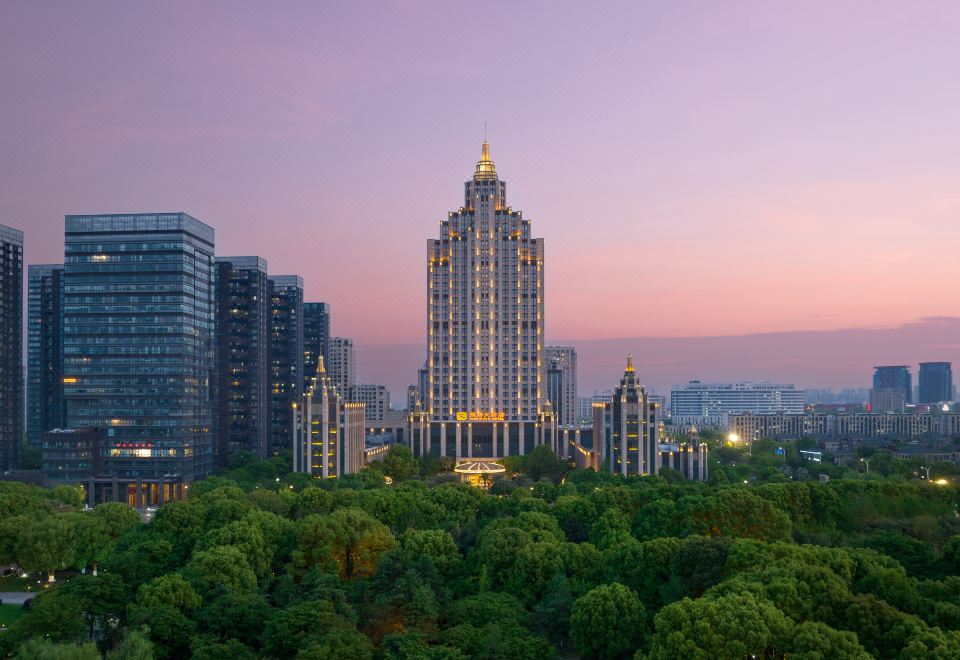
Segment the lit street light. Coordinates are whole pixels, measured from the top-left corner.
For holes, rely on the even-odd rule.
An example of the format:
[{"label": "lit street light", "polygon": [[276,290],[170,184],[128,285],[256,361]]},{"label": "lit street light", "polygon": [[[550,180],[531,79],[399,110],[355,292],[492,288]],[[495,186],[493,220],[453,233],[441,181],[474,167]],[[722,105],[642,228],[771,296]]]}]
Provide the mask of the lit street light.
[{"label": "lit street light", "polygon": [[865,474],[869,474],[869,465],[870,459],[868,458],[860,458],[861,463],[862,462],[866,464],[866,469]]}]

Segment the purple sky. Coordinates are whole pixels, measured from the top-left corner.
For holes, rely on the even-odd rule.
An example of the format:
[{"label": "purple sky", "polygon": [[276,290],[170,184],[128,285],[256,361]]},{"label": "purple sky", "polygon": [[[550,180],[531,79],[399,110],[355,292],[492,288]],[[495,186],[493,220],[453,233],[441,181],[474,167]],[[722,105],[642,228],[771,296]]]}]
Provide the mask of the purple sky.
[{"label": "purple sky", "polygon": [[[0,221],[26,231],[28,264],[62,260],[62,216],[67,213],[184,210],[217,228],[218,253],[262,255],[274,274],[302,273],[309,298],[333,304],[335,333],[356,338],[362,379],[399,386],[414,379],[419,350],[382,347],[423,345],[425,239],[436,234],[438,221],[461,203],[463,180],[471,174],[486,121],[497,171],[507,180],[510,203],[533,219],[536,235],[546,238],[547,338],[581,345],[584,390],[612,383],[620,373],[624,350],[632,350],[657,386],[698,376],[788,379],[803,385],[867,385],[870,363],[960,358],[955,323],[923,323],[936,336],[924,344],[877,342],[852,351],[848,329],[896,328],[928,317],[960,317],[960,6],[956,2],[5,3],[0,7]],[[777,347],[766,354],[727,355],[681,348],[667,368],[642,352],[674,350],[675,346],[717,346],[715,337],[763,337]],[[617,337],[674,337],[668,343],[597,341]]]}]

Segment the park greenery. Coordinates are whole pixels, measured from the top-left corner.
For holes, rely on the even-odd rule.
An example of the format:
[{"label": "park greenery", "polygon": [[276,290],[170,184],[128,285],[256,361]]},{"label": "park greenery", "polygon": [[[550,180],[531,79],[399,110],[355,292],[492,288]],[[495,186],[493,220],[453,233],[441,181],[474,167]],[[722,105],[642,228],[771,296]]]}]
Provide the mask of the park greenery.
[{"label": "park greenery", "polygon": [[47,490],[15,483],[0,483],[0,564],[13,564],[46,586],[0,636],[0,656],[33,659],[298,658],[302,660],[342,658],[691,658],[960,658],[960,489],[892,471],[889,475],[837,472],[828,482],[782,470],[797,458],[775,454],[775,466],[761,446],[717,456],[710,484],[683,481],[675,476],[622,478],[573,468],[544,449],[506,461],[509,475],[485,491],[457,482],[448,460],[415,460],[406,447],[394,446],[381,462],[343,479],[323,481],[290,472],[285,460],[237,458],[228,471],[192,485],[188,499],[163,505],[148,524],[123,503],[109,503],[84,512],[81,491],[66,486]]}]

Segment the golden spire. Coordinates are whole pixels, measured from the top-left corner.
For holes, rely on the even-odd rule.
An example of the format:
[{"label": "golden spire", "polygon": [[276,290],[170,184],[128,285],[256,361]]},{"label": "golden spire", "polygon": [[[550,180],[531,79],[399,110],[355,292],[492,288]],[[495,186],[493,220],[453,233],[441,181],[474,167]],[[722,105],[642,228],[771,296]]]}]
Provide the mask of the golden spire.
[{"label": "golden spire", "polygon": [[325,369],[324,358],[322,354],[319,354],[318,357],[317,371],[316,372],[319,376],[326,373]]},{"label": "golden spire", "polygon": [[498,179],[493,161],[491,161],[489,144],[485,138],[482,144],[481,157],[476,166],[474,180],[488,179]]},{"label": "golden spire", "polygon": [[627,363],[625,371],[628,373],[631,373],[635,371],[632,359],[632,354],[628,354],[627,359]]}]

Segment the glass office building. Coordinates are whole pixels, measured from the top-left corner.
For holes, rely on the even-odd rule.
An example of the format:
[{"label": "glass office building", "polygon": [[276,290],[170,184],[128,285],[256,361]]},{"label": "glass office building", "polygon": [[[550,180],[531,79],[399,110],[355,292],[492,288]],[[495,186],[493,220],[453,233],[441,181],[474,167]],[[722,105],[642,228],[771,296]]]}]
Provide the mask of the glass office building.
[{"label": "glass office building", "polygon": [[63,321],[64,270],[62,264],[28,265],[28,331],[27,398],[27,425],[28,439],[31,446],[40,447],[42,433],[47,431],[66,427],[65,402],[63,395]]},{"label": "glass office building", "polygon": [[933,404],[953,401],[953,395],[952,366],[950,362],[921,362],[919,366],[919,404]]},{"label": "glass office building", "polygon": [[317,370],[318,362],[318,356],[323,355],[328,365],[330,361],[329,349],[330,335],[330,306],[324,302],[305,302],[303,306],[304,332],[304,365],[303,369],[304,377],[303,392],[307,391],[311,385],[311,381]]},{"label": "glass office building", "polygon": [[0,224],[0,473],[19,468],[23,433],[23,368],[22,364],[23,350],[22,321],[23,293],[23,232]]},{"label": "glass office building", "polygon": [[267,275],[267,260],[256,256],[218,257],[216,261],[216,328],[217,370],[216,402],[217,418],[217,458],[220,466],[226,466],[229,453],[246,451],[261,459],[269,457],[270,413],[270,369],[272,284]]},{"label": "glass office building", "polygon": [[214,358],[214,229],[184,213],[159,213],[155,214],[67,216],[65,223],[64,345],[64,391],[68,425],[101,429],[100,473],[90,482],[91,501],[120,500],[140,507],[182,497],[191,481],[204,477],[212,470],[213,456],[211,386]]},{"label": "glass office building", "polygon": [[271,411],[270,450],[273,454],[290,448],[290,437],[293,421],[293,404],[300,399],[304,383],[303,374],[304,334],[303,305],[304,289],[303,278],[295,275],[280,275],[269,277],[272,284],[271,313],[271,344],[270,365]]}]

